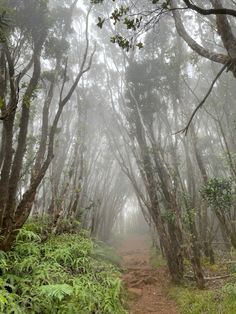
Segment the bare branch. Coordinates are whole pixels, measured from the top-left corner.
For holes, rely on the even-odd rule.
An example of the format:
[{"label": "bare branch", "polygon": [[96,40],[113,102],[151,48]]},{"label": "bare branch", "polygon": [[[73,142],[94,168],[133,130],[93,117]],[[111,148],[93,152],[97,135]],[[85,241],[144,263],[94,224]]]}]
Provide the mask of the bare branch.
[{"label": "bare branch", "polygon": [[231,62],[228,62],[223,66],[214,79],[210,87],[202,101],[199,104],[195,109],[192,114],[186,126],[186,127],[175,133],[176,134],[180,133],[184,133],[186,135],[193,119],[198,111],[203,105],[209,96],[215,84],[221,75],[225,70],[227,68],[230,66]]}]

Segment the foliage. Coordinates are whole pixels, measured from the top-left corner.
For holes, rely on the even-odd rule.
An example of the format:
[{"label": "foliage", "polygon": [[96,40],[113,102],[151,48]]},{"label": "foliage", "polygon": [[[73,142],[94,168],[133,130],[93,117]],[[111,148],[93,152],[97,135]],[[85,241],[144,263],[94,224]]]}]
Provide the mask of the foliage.
[{"label": "foliage", "polygon": [[232,180],[227,178],[211,178],[206,184],[202,186],[201,191],[202,198],[205,199],[212,208],[216,210],[229,210],[232,204],[233,199],[232,190]]},{"label": "foliage", "polygon": [[235,284],[231,284],[227,283],[223,288],[219,288],[213,291],[209,290],[200,290],[184,287],[175,287],[170,290],[170,296],[176,300],[180,308],[180,313],[185,314],[197,314],[201,313],[210,314],[231,314],[235,313],[236,303],[236,288]]},{"label": "foliage", "polygon": [[[148,23],[143,22],[143,16],[146,16],[146,12],[142,14],[142,12],[137,14],[130,12],[131,6],[117,5],[111,13],[110,19],[115,26],[118,22],[123,25],[125,29],[132,32],[128,40],[127,37],[120,34],[115,34],[117,35],[111,37],[111,42],[116,44],[120,47],[128,52],[131,48],[138,47],[139,49],[143,48],[143,42],[137,42],[137,34],[143,31],[147,28]],[[153,10],[159,11],[159,14],[163,13],[163,10],[168,10],[170,4],[170,0],[164,1],[154,0],[150,0],[150,3],[155,6]],[[99,28],[103,28],[103,25],[105,21],[105,18],[101,18],[99,15],[97,25]],[[93,4],[98,4],[105,2],[102,0],[91,0],[90,2]],[[111,0],[114,2],[116,0]]]},{"label": "foliage", "polygon": [[236,283],[229,283],[225,285],[222,289],[223,293],[227,294],[230,297],[236,298]]},{"label": "foliage", "polygon": [[7,38],[8,32],[12,24],[12,11],[8,6],[6,2],[6,1],[1,0],[0,3],[0,42],[3,43],[5,42]]},{"label": "foliage", "polygon": [[83,314],[96,313],[115,313],[120,314],[125,313],[122,302],[122,288],[119,274],[114,266],[106,262],[96,258],[95,250],[99,250],[98,246],[93,244],[82,232],[79,234],[65,234],[50,236],[47,241],[43,242],[41,235],[41,228],[37,225],[31,223],[19,232],[16,242],[12,251],[6,254],[1,251],[0,269],[1,267],[2,275],[0,282],[0,313],[51,313],[79,313]]},{"label": "foliage", "polygon": [[163,222],[169,223],[173,223],[174,222],[176,217],[175,216],[175,215],[172,211],[168,210],[167,210],[161,214],[161,219],[162,217]]},{"label": "foliage", "polygon": [[97,259],[102,259],[100,260],[106,261],[114,265],[119,266],[120,266],[121,262],[121,258],[117,255],[113,248],[112,248],[108,246],[103,242],[99,241],[98,244],[94,250],[93,256]]}]

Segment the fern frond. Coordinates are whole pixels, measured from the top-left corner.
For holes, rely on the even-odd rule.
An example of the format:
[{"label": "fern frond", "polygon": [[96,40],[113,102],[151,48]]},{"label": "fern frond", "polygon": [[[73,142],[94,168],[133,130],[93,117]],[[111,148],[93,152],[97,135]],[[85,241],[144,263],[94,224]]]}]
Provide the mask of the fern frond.
[{"label": "fern frond", "polygon": [[50,299],[62,301],[65,297],[70,296],[73,294],[73,287],[67,284],[57,284],[55,285],[46,285],[39,287],[39,293]]},{"label": "fern frond", "polygon": [[16,243],[19,242],[23,242],[21,241],[26,242],[24,241],[33,242],[40,242],[41,240],[40,236],[38,235],[34,232],[30,230],[25,229],[27,228],[23,228],[21,229],[20,229],[17,235],[16,239]]}]

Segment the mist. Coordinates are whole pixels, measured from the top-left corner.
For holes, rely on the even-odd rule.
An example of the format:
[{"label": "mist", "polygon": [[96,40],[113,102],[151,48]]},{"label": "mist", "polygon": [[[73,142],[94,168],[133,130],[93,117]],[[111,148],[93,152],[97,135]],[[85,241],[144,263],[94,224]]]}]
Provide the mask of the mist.
[{"label": "mist", "polygon": [[[235,265],[236,227],[235,179],[236,175],[235,106],[236,92],[235,86],[236,69],[235,2],[230,0],[194,1],[125,1],[39,0],[0,1],[0,253],[9,254],[29,236],[29,241],[34,238],[32,232],[42,237],[42,242],[66,235],[83,235],[89,241],[106,248],[112,247],[123,260],[120,267],[131,269],[130,276],[121,279],[132,289],[143,290],[143,281],[140,287],[135,285],[143,275],[156,279],[146,284],[153,288],[163,275],[162,270],[168,274],[171,282],[181,284],[190,278],[199,289],[209,288],[209,278],[230,277],[233,270],[223,266],[224,271],[213,271],[210,265]],[[96,309],[97,300],[90,311],[86,312],[84,304],[78,313],[122,313],[122,301],[113,308]],[[134,305],[133,313],[150,313],[143,292],[130,292],[144,299],[143,305]],[[29,313],[56,313],[62,308],[54,308],[52,304],[50,309],[33,309],[29,304]],[[160,261],[161,271],[156,273],[150,263],[152,259]],[[133,278],[132,267],[139,267],[139,278]],[[4,300],[1,310],[5,313],[10,313]],[[3,286],[11,283],[6,276]],[[162,312],[153,305],[152,311]],[[48,285],[61,283],[58,279]],[[167,307],[173,308],[164,297]],[[172,313],[178,313],[174,304]],[[142,267],[150,272],[144,274]]]}]

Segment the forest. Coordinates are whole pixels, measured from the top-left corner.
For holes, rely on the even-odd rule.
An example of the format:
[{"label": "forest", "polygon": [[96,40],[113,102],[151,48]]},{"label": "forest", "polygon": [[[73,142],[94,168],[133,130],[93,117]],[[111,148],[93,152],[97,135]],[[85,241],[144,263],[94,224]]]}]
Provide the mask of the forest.
[{"label": "forest", "polygon": [[0,314],[150,314],[236,314],[236,136],[235,78],[236,73],[236,0],[0,0]]}]

